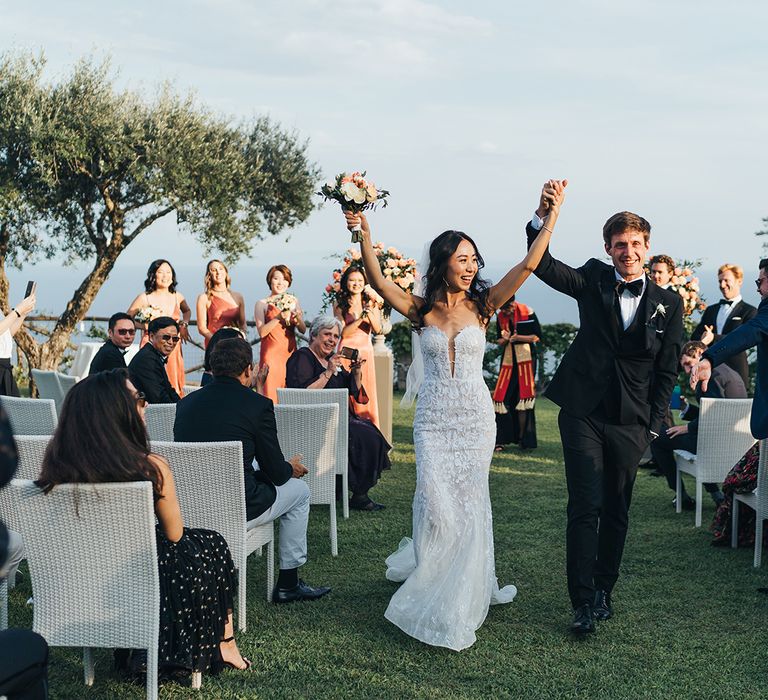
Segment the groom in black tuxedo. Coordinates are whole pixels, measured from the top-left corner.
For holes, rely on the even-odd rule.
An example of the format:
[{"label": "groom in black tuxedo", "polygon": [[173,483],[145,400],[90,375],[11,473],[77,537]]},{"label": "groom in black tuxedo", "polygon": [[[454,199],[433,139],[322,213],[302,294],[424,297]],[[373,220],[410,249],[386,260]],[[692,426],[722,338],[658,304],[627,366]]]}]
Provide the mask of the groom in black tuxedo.
[{"label": "groom in black tuxedo", "polygon": [[[561,407],[559,422],[569,497],[567,512],[567,579],[575,616],[570,629],[576,633],[594,632],[594,620],[605,620],[612,616],[611,592],[617,580],[628,526],[628,512],[638,463],[651,440],[658,436],[676,378],[682,334],[682,304],[679,296],[654,284],[643,272],[649,246],[650,224],[643,218],[627,211],[610,216],[603,229],[604,246],[612,265],[593,258],[575,269],[555,259],[547,251],[534,274],[549,286],[578,300],[580,330],[563,358],[545,395]],[[547,205],[544,197],[527,229],[529,247],[542,225]],[[550,187],[556,189],[561,185],[553,181]]]}]

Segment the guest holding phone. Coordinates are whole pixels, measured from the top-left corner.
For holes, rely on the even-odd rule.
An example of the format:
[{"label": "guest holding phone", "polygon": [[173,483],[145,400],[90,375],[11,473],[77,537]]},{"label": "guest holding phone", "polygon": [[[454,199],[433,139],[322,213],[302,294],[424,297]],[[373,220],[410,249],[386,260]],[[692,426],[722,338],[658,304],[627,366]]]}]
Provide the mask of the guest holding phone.
[{"label": "guest holding phone", "polygon": [[[322,389],[331,388],[347,388],[350,396],[348,464],[349,487],[352,495],[349,504],[351,509],[371,512],[380,510],[385,507],[369,498],[368,492],[378,481],[383,470],[390,468],[389,452],[390,446],[377,427],[369,419],[361,418],[358,408],[369,403],[370,399],[364,377],[363,367],[366,360],[358,356],[352,348],[343,347],[339,353],[335,352],[342,334],[342,322],[337,318],[322,314],[311,323],[309,347],[299,348],[287,361],[286,385],[290,388]],[[347,356],[350,370],[345,370],[343,356]]]},{"label": "guest holding phone", "polygon": [[26,317],[34,310],[36,303],[36,282],[28,282],[25,298],[9,311],[7,315],[0,312],[0,395],[19,397],[18,387],[13,376],[12,356],[13,348],[13,337],[22,326]]}]

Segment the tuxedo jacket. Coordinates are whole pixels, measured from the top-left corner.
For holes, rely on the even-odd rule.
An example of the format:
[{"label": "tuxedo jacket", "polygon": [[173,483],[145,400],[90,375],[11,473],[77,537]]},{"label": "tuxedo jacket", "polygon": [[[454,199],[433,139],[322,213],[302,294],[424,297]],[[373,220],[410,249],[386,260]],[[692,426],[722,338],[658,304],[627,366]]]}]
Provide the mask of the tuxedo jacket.
[{"label": "tuxedo jacket", "polygon": [[124,353],[108,339],[93,357],[89,370],[89,375],[118,368],[126,368]]},{"label": "tuxedo jacket", "polygon": [[[738,373],[726,364],[714,368],[706,391],[702,391],[700,382],[695,389],[696,396],[699,401],[703,398],[732,399],[741,399],[748,398],[746,388],[743,381]],[[699,406],[689,404],[685,410],[679,415],[688,422],[688,434],[696,437],[698,433],[698,420],[700,411]]]},{"label": "tuxedo jacket", "polygon": [[[654,433],[659,433],[677,376],[678,361],[682,337],[682,303],[680,297],[648,280],[634,322],[628,331],[623,330],[616,302],[616,279],[614,267],[596,259],[591,259],[577,269],[553,258],[548,248],[534,274],[549,286],[574,298],[578,303],[580,322],[579,331],[563,358],[544,395],[576,417],[590,416],[601,406],[609,392],[613,394],[618,413],[611,422],[622,424],[641,424]],[[529,247],[538,233],[529,223],[527,230]],[[627,333],[632,330],[632,343],[627,342]]]},{"label": "tuxedo jacket", "polygon": [[752,347],[757,347],[757,372],[751,416],[751,432],[756,439],[768,438],[768,298],[764,298],[759,305],[755,317],[743,324],[714,344],[703,354],[704,358],[709,359],[713,367],[727,361],[727,359]]},{"label": "tuxedo jacket", "polygon": [[[735,304],[724,325],[722,334],[715,333],[715,338],[713,342],[719,341],[726,335],[755,317],[758,309],[742,300]],[[721,306],[719,303],[708,306],[705,310],[699,323],[691,335],[691,340],[700,340],[705,331],[705,326],[712,326],[714,333],[717,328],[716,320]],[[740,375],[746,387],[749,387],[749,370],[746,352],[740,352],[729,358],[726,363]]]},{"label": "tuxedo jacket", "polygon": [[[284,458],[278,439],[273,401],[242,385],[237,379],[228,377],[214,377],[213,381],[200,389],[190,393],[177,403],[174,427],[174,439],[181,442],[238,441],[242,443],[246,505],[246,515],[249,520],[257,517],[270,508],[276,499],[276,486],[283,486],[293,475],[292,467]],[[216,469],[215,454],[207,468]],[[254,458],[260,467],[257,472],[253,467]]]}]

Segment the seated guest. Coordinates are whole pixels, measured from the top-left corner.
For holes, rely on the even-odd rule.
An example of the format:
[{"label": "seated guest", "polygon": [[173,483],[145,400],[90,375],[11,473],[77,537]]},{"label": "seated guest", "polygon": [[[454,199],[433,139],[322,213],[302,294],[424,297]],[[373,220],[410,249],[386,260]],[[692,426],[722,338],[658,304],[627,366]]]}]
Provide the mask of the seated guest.
[{"label": "seated guest", "polygon": [[[329,388],[348,388],[351,403],[365,404],[370,400],[362,383],[362,365],[365,360],[356,360],[351,363],[351,372],[343,369],[341,355],[334,353],[341,337],[342,325],[340,319],[330,316],[320,316],[311,323],[309,347],[300,348],[292,354],[287,363],[286,385],[290,388],[322,389]],[[385,507],[369,498],[368,492],[377,482],[383,470],[390,468],[389,452],[390,446],[376,426],[369,420],[358,417],[350,404],[349,419],[349,450],[348,454],[349,484],[351,493],[350,508],[363,511],[377,511]]]},{"label": "seated guest", "polygon": [[91,375],[74,386],[64,400],[58,425],[45,454],[39,483],[45,494],[66,483],[95,484],[113,482],[148,481],[152,483],[157,521],[156,534],[160,589],[159,659],[161,664],[202,672],[226,666],[246,671],[251,663],[241,656],[234,639],[232,612],[237,582],[234,565],[225,540],[215,531],[184,528],[171,468],[164,459],[150,452],[143,416],[145,401],[123,369]]},{"label": "seated guest", "polygon": [[90,365],[89,374],[93,374],[111,369],[126,368],[124,356],[127,350],[134,341],[136,331],[133,318],[124,312],[118,312],[111,316],[108,323],[108,338],[93,358]]},{"label": "seated guest", "polygon": [[[253,356],[251,344],[241,338],[219,340],[209,357],[214,380],[178,402],[174,427],[174,440],[187,442],[238,441],[243,444],[244,478],[247,519],[257,524],[267,523],[280,518],[279,548],[280,568],[278,580],[273,595],[273,603],[283,603],[320,598],[331,590],[326,587],[311,587],[298,578],[298,568],[307,561],[307,529],[309,510],[309,488],[300,478],[307,473],[299,454],[286,461],[279,445],[272,401],[251,390],[257,374],[253,370]],[[259,466],[254,470],[254,460]]]},{"label": "seated guest", "polygon": [[[659,469],[665,473],[670,488],[676,491],[676,466],[673,451],[677,449],[684,450],[696,455],[698,428],[698,406],[687,405],[681,416],[688,424],[669,427],[664,425],[659,437],[651,442],[651,451]],[[732,399],[747,398],[746,388],[738,373],[726,365],[721,365],[714,372],[706,391],[702,391],[700,383],[696,388],[697,399],[705,398],[719,398]],[[684,345],[681,352],[680,364],[688,376],[707,348],[704,344],[698,341],[690,341]],[[705,488],[711,495],[717,506],[724,498],[716,484],[704,484]],[[682,494],[683,502],[681,506],[688,511],[695,507],[695,502],[686,492],[683,484]]]},{"label": "seated guest", "polygon": [[210,356],[216,344],[221,340],[229,338],[244,338],[244,333],[237,328],[228,326],[216,330],[207,340],[207,344],[205,348],[203,367],[203,374],[201,380],[201,387],[213,381],[213,375],[210,368]]},{"label": "seated guest", "polygon": [[[713,535],[712,546],[730,546],[731,533],[733,498],[734,494],[752,493],[757,485],[757,477],[759,462],[759,442],[756,442],[745,454],[729,472],[723,483],[724,500],[719,506],[714,516],[711,528]],[[748,507],[742,507],[739,512],[737,540],[738,546],[753,546],[755,535],[755,511]]]},{"label": "seated guest", "polygon": [[148,403],[176,403],[180,401],[180,397],[171,384],[168,377],[165,367],[168,358],[180,340],[179,327],[178,323],[171,317],[159,317],[151,321],[148,326],[148,334],[149,340],[139,351],[130,362],[128,369],[131,380],[138,390],[145,396]]}]

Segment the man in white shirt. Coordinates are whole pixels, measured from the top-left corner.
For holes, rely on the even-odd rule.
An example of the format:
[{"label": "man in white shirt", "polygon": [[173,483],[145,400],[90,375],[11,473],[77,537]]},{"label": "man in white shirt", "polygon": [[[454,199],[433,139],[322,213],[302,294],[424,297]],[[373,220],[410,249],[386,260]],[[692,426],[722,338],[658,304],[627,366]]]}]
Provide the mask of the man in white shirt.
[{"label": "man in white shirt", "polygon": [[[757,312],[756,308],[742,300],[741,289],[743,278],[743,270],[739,265],[725,264],[718,269],[718,281],[722,297],[719,303],[710,305],[705,309],[700,322],[691,335],[692,340],[699,340],[708,346],[720,340],[726,335],[753,318]],[[746,352],[740,352],[728,358],[725,362],[740,375],[748,390],[750,386],[748,362]]]}]

